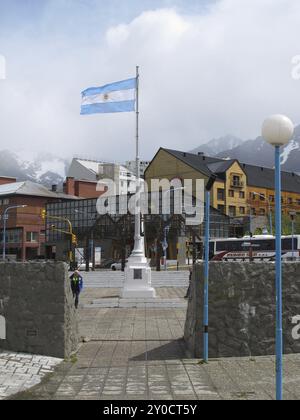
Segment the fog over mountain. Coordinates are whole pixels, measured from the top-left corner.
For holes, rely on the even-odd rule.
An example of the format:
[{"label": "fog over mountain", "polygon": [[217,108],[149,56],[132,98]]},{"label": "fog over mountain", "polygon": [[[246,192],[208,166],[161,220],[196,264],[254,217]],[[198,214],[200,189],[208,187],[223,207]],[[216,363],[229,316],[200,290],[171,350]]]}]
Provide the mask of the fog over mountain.
[{"label": "fog over mountain", "polygon": [[15,153],[8,150],[0,151],[0,176],[16,177],[18,181],[28,180],[40,183],[50,188],[53,185],[57,185],[61,187],[66,175],[66,171],[69,164],[69,161],[63,159],[50,154],[43,153],[38,155],[34,160],[30,161],[24,160]]},{"label": "fog over mountain", "polygon": [[[265,142],[261,136],[253,140],[244,141],[233,136],[226,136],[218,139],[215,139],[202,146],[200,146],[192,151],[192,153],[197,153],[202,152],[209,156],[225,159],[236,159],[243,163],[267,167],[274,167],[274,148]],[[281,157],[282,169],[286,171],[300,173],[300,125],[295,128],[295,133],[293,138],[289,144],[282,149]]]},{"label": "fog over mountain", "polygon": [[230,150],[242,145],[243,141],[243,140],[237,137],[230,135],[225,136],[220,138],[214,139],[203,145],[198,147],[190,152],[196,154],[200,152],[203,153],[208,156],[215,156],[215,155],[224,151]]}]

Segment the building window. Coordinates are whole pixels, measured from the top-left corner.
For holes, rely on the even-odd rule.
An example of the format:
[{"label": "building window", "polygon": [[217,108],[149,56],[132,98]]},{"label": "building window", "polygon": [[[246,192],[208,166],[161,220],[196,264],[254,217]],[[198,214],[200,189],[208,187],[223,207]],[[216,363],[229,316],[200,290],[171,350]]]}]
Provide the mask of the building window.
[{"label": "building window", "polygon": [[254,216],[256,216],[256,209],[254,208],[251,209],[251,214]]},{"label": "building window", "polygon": [[293,200],[290,196],[288,199],[288,204],[293,204]]},{"label": "building window", "polygon": [[240,199],[245,199],[245,192],[241,191],[239,194]]},{"label": "building window", "polygon": [[261,216],[265,216],[266,212],[266,210],[261,208],[260,210],[260,214]]},{"label": "building window", "polygon": [[38,241],[38,232],[27,232],[26,235],[26,242],[33,243],[37,243]]},{"label": "building window", "polygon": [[[22,229],[11,229],[6,231],[6,243],[9,244],[21,244],[22,242]],[[3,231],[0,231],[0,240],[2,243],[3,239]]]},{"label": "building window", "polygon": [[245,215],[245,207],[241,207],[240,206],[239,211],[241,215]]},{"label": "building window", "polygon": [[225,193],[224,189],[218,189],[217,194],[217,199],[220,201],[224,201],[225,197]]},{"label": "building window", "polygon": [[221,213],[225,214],[225,206],[223,205],[218,205],[218,209]]},{"label": "building window", "polygon": [[276,201],[275,200],[275,196],[274,195],[270,195],[269,197],[269,201],[272,202]]},{"label": "building window", "polygon": [[259,197],[261,201],[265,201],[265,195],[264,194],[260,194]]},{"label": "building window", "polygon": [[0,206],[10,205],[9,204],[9,199],[4,199],[0,200]]},{"label": "building window", "polygon": [[236,207],[234,206],[229,206],[229,216],[231,217],[235,217],[236,215]]},{"label": "building window", "polygon": [[232,186],[235,187],[241,187],[242,185],[241,181],[240,176],[234,175],[232,178]]},{"label": "building window", "polygon": [[234,196],[234,190],[229,190],[229,197],[233,198]]}]

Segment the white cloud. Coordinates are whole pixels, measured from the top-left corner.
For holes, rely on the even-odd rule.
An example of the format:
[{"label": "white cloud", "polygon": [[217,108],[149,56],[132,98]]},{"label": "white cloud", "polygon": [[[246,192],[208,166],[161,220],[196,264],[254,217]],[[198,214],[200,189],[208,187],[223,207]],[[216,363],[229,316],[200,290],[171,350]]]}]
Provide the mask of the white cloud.
[{"label": "white cloud", "polygon": [[57,34],[40,39],[35,39],[25,36],[19,46],[20,36],[9,43],[15,52],[9,64],[8,80],[0,84],[0,136],[3,146],[9,144],[17,148],[30,144],[34,150],[59,151],[63,154],[88,154],[108,159],[125,160],[134,156],[134,115],[127,114],[81,117],[79,113],[81,90],[92,85],[99,85],[133,76],[138,63],[141,67],[141,129],[142,151],[145,158],[150,158],[160,146],[184,149],[192,149],[205,140],[230,133],[246,138],[259,136],[261,123],[269,113],[285,113],[300,123],[299,106],[300,83],[291,77],[291,59],[300,53],[299,41],[300,35],[300,3],[293,0],[221,0],[206,13],[197,15],[184,15],[173,9],[162,9],[146,11],[127,24],[123,23],[109,28],[97,42],[93,41],[89,45],[89,33],[85,39],[77,40]]}]

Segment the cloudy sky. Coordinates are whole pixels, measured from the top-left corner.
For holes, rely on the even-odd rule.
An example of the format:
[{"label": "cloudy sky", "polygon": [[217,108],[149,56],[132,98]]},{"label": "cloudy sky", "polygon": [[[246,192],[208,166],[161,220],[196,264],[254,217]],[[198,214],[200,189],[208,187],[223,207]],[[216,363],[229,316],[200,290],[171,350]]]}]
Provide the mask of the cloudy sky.
[{"label": "cloudy sky", "polygon": [[300,123],[300,81],[292,77],[292,58],[300,55],[300,2],[293,0],[63,0],[0,0],[0,55],[6,59],[6,80],[0,80],[0,149],[8,149],[28,155],[43,151],[70,158],[73,154],[121,161],[134,157],[134,114],[80,116],[80,92],[86,88],[133,77],[137,63],[141,68],[141,128],[142,158],[151,158],[160,146],[189,150],[213,138],[233,134],[245,139],[253,138],[260,134],[260,127],[265,116],[274,113],[287,113],[296,123]]}]

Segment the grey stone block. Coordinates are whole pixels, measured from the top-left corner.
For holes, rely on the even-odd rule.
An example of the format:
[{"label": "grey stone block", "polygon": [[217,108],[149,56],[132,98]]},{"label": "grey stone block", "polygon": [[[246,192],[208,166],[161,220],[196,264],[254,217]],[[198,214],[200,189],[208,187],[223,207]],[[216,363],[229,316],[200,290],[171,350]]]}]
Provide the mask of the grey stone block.
[{"label": "grey stone block", "polygon": [[0,349],[27,353],[38,354],[60,358],[67,358],[78,349],[78,334],[77,315],[72,294],[67,267],[64,263],[51,262],[47,263],[0,263],[0,315],[5,318],[6,326],[6,340],[0,340]]},{"label": "grey stone block", "polygon": [[[223,263],[211,262],[210,267],[209,290],[209,354],[211,358],[222,357],[261,356],[274,354],[275,348],[276,315],[275,294],[275,267],[273,263],[254,264],[250,263]],[[283,263],[283,324],[285,353],[300,353],[300,340],[293,340],[292,335],[293,326],[291,321],[292,317],[300,314],[300,263]],[[195,265],[185,327],[185,340],[190,354],[194,357],[203,357],[203,277],[204,269],[203,264]]]}]

